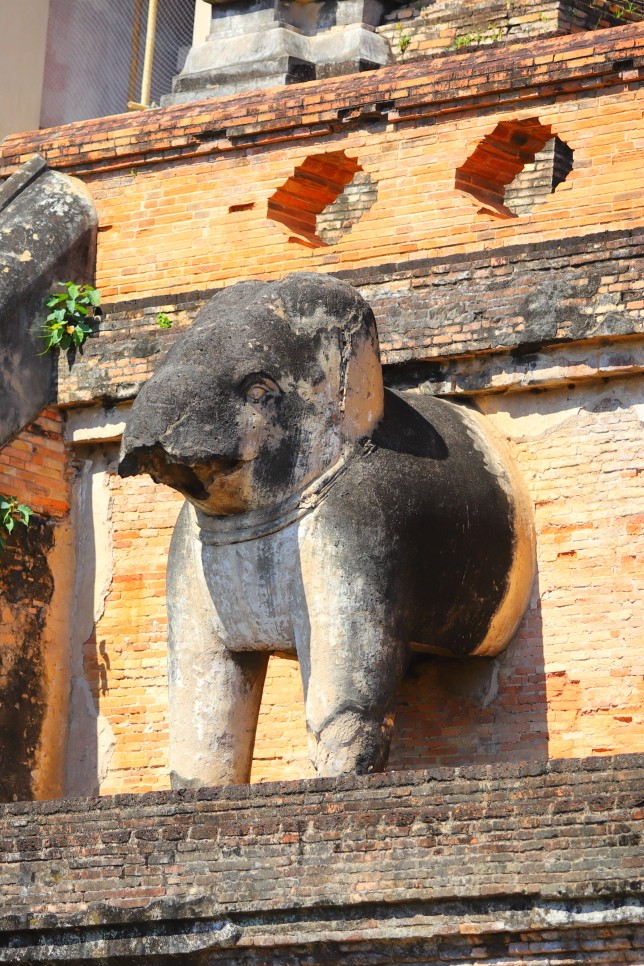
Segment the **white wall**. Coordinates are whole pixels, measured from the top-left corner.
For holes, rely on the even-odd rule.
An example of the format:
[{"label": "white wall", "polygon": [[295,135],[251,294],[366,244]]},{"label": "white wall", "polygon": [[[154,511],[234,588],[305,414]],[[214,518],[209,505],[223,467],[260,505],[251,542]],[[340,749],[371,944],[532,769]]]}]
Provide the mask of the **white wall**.
[{"label": "white wall", "polygon": [[33,130],[39,127],[47,31],[49,0],[0,0],[0,139],[11,133]]},{"label": "white wall", "polygon": [[210,32],[212,17],[212,4],[206,0],[195,0],[195,17],[193,35],[193,45],[196,45],[206,40]]}]

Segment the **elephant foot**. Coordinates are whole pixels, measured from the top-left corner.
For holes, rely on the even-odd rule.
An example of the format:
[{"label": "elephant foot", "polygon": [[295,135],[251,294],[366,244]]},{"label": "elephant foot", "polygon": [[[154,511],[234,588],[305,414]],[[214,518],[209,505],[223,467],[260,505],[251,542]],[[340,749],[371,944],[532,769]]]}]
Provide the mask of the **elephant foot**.
[{"label": "elephant foot", "polygon": [[384,719],[373,720],[365,717],[364,713],[353,711],[343,711],[327,721],[318,735],[309,730],[309,746],[310,756],[319,776],[336,776],[349,773],[360,774],[383,771],[387,762],[394,723],[393,714],[386,715]]},{"label": "elephant foot", "polygon": [[187,778],[181,775],[174,770],[171,770],[170,777],[171,789],[174,791],[185,789],[187,788],[202,787],[203,783],[199,779]]}]

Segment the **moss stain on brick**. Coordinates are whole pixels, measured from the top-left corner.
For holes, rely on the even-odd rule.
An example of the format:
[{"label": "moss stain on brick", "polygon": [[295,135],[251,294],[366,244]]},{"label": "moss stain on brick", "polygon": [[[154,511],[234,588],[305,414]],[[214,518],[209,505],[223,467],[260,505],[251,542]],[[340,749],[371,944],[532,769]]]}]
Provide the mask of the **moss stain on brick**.
[{"label": "moss stain on brick", "polygon": [[2,618],[0,629],[0,801],[23,800],[33,798],[32,778],[46,709],[46,695],[44,689],[46,655],[42,648],[42,637],[48,606],[53,594],[54,580],[48,562],[48,554],[54,543],[54,527],[50,521],[34,518],[29,528],[16,534],[0,563],[0,611]]}]

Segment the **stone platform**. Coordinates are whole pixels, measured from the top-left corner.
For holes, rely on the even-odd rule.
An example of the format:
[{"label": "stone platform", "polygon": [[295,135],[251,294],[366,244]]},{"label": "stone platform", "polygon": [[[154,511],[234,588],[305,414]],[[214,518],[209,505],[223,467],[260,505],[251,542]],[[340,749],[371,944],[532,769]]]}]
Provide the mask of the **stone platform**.
[{"label": "stone platform", "polygon": [[7,805],[0,812],[2,911],[0,915],[0,963],[152,963],[391,964],[396,963],[607,964],[642,963],[644,948],[640,833],[644,756],[629,755],[523,764],[391,773],[373,776]]}]

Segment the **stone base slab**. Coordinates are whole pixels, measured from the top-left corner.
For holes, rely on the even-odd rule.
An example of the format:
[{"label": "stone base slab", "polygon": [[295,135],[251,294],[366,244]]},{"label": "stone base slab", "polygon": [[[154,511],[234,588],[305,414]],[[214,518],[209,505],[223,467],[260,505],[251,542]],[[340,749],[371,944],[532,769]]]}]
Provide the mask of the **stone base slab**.
[{"label": "stone base slab", "polygon": [[643,756],[623,756],[459,768],[283,783],[7,805],[0,807],[0,878],[4,900],[0,917],[0,963],[186,963],[313,964],[490,963],[494,964],[641,964],[644,944],[640,845]]}]

